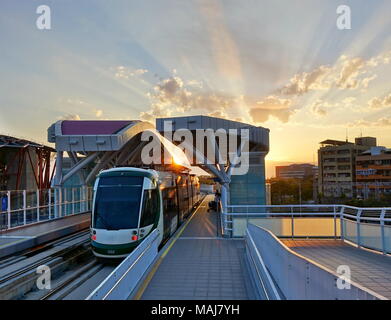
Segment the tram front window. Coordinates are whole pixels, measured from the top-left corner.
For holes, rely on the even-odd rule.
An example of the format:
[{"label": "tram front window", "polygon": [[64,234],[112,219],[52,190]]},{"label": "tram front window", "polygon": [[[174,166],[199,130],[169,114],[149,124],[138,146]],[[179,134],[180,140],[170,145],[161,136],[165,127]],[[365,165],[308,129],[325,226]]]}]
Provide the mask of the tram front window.
[{"label": "tram front window", "polygon": [[111,177],[101,177],[98,186],[95,201],[93,228],[100,229],[114,230],[125,229],[133,229],[138,228],[139,212],[143,181],[143,177],[121,176],[115,176]]}]

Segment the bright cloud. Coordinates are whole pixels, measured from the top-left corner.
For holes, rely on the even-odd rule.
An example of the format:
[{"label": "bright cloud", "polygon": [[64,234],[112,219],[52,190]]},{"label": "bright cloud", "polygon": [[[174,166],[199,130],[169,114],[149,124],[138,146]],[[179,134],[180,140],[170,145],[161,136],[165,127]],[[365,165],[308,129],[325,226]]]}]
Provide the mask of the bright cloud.
[{"label": "bright cloud", "polygon": [[368,103],[369,107],[373,109],[382,109],[386,108],[391,107],[391,94],[389,94],[389,95],[382,98],[380,98],[376,97],[371,99]]},{"label": "bright cloud", "polygon": [[115,74],[113,75],[117,78],[129,79],[129,78],[133,77],[140,76],[148,72],[148,70],[144,69],[133,69],[123,66],[116,66],[118,67],[114,68]]}]

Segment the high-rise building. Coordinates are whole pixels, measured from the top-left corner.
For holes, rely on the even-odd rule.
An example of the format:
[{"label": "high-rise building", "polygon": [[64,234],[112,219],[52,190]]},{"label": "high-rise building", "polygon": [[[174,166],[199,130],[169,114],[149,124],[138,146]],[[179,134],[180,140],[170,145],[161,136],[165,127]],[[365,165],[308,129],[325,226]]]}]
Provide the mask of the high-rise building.
[{"label": "high-rise building", "polygon": [[364,152],[356,158],[356,177],[357,193],[358,197],[366,199],[370,197],[378,197],[383,194],[391,194],[391,150],[384,147],[371,147],[370,149]]},{"label": "high-rise building", "polygon": [[376,147],[376,138],[372,137],[359,137],[361,138],[356,138],[354,143],[346,141],[330,140],[321,141],[321,146],[318,152],[319,174],[318,178],[319,192],[325,197],[340,197],[344,196],[350,198],[355,197],[356,195],[355,183],[356,179],[356,158],[358,155],[372,147]]}]

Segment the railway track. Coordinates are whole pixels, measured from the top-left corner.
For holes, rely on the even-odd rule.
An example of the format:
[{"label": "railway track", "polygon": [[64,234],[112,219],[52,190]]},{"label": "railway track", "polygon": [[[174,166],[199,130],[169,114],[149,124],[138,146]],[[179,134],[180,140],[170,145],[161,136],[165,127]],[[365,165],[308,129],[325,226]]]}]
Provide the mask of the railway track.
[{"label": "railway track", "polygon": [[90,248],[89,241],[89,231],[82,231],[75,234],[48,243],[43,246],[37,247],[31,250],[25,251],[22,255],[8,258],[0,264],[0,299],[18,299],[23,298],[29,293],[37,290],[36,281],[39,276],[36,271],[39,266],[45,265],[51,268],[52,281],[61,276],[64,272],[89,264],[95,260]]},{"label": "railway track", "polygon": [[48,292],[39,297],[40,300],[70,300],[68,299],[77,300],[84,300],[114,269],[116,265],[107,265],[100,263],[95,260],[83,266],[76,270],[74,270],[69,275],[64,277],[58,281],[53,288]]}]

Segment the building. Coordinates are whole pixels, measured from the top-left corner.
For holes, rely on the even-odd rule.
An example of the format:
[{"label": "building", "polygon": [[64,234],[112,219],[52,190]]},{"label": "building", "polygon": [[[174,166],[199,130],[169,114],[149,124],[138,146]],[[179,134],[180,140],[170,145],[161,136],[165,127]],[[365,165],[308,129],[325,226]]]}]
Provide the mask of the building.
[{"label": "building", "polygon": [[312,177],[316,175],[317,169],[317,167],[311,164],[291,164],[293,165],[281,166],[277,166],[275,167],[276,173],[276,178],[285,179],[289,178],[298,179],[303,179]]},{"label": "building", "polygon": [[54,148],[27,140],[0,134],[0,190],[22,190],[45,189],[50,187],[50,183],[53,171],[51,167],[51,159],[55,152]]},{"label": "building", "polygon": [[384,147],[371,147],[370,149],[364,152],[356,158],[356,174],[357,196],[366,199],[370,197],[378,198],[380,196],[384,194],[391,194],[391,150]]},{"label": "building", "polygon": [[354,143],[346,141],[330,140],[321,141],[321,146],[318,152],[319,173],[318,177],[319,193],[321,193],[323,197],[346,197],[351,198],[356,196],[355,184],[356,178],[356,157],[363,152],[367,151],[370,147],[376,147],[376,138],[370,137],[359,137],[361,138],[356,138]]}]

